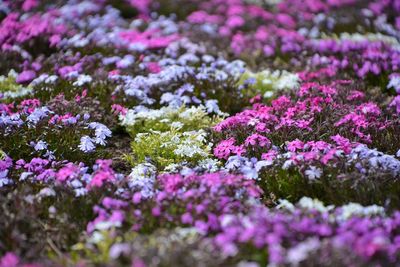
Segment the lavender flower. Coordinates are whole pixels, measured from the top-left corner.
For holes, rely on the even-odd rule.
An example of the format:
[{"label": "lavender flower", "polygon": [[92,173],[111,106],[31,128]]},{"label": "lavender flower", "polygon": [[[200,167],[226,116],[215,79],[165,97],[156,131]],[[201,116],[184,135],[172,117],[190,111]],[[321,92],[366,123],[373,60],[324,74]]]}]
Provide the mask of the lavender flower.
[{"label": "lavender flower", "polygon": [[91,152],[95,150],[95,145],[93,144],[94,140],[88,136],[83,136],[80,141],[80,145],[78,146],[80,150],[86,153]]}]

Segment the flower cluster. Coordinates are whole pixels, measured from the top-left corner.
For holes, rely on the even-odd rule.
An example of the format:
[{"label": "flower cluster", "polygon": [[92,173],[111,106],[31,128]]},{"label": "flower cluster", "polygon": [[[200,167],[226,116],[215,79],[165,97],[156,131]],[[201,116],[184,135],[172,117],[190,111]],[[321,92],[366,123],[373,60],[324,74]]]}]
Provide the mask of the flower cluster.
[{"label": "flower cluster", "polygon": [[239,84],[255,91],[262,94],[264,98],[269,98],[276,94],[276,91],[281,91],[287,89],[297,89],[299,86],[299,79],[298,75],[286,71],[282,71],[276,70],[272,72],[268,69],[257,73],[255,73],[248,71],[243,74],[240,79]]},{"label": "flower cluster", "polygon": [[143,195],[143,187],[132,187],[132,182],[137,184],[135,176],[130,178],[130,187],[134,189],[129,195],[122,193],[120,199],[106,197],[101,201],[101,205],[94,207],[98,217],[88,225],[88,231],[102,230],[114,227],[124,227],[129,226],[141,231],[151,231],[163,225],[170,228],[180,224],[193,226],[199,231],[205,233],[219,230],[218,217],[222,214],[233,212],[240,212],[246,210],[247,206],[259,196],[261,192],[252,180],[246,180],[241,177],[221,172],[201,175],[189,174],[185,175],[177,174],[164,174],[159,176],[154,180],[148,179],[148,185],[144,185],[151,191],[151,197],[147,194]]},{"label": "flower cluster", "polygon": [[[321,259],[313,259],[317,253],[325,253],[329,255],[339,252],[343,258],[350,250],[359,262],[374,262],[374,258],[378,255],[382,255],[386,264],[394,264],[399,260],[396,252],[398,248],[399,212],[386,217],[382,212],[383,208],[375,206],[365,207],[352,204],[336,208],[332,206],[325,207],[322,203],[308,198],[302,198],[296,206],[286,201],[281,202],[277,210],[269,210],[263,207],[256,207],[246,215],[228,214],[219,218],[223,230],[213,238],[217,246],[221,248],[224,254],[232,256],[240,252],[240,247],[249,246],[267,249],[268,253],[266,261],[277,265],[282,264],[296,265],[309,261],[322,264]],[[323,259],[329,262],[333,258]],[[265,257],[261,252],[260,257]]]},{"label": "flower cluster", "polygon": [[[64,154],[64,159],[68,159],[67,152],[74,159],[79,158],[79,150],[85,153],[91,152],[95,150],[95,144],[105,146],[107,137],[111,137],[111,131],[103,124],[96,122],[90,122],[90,115],[86,113],[82,115],[81,114],[73,115],[71,113],[57,114],[51,110],[46,106],[41,106],[39,99],[24,99],[18,106],[13,103],[7,105],[3,103],[0,118],[0,131],[2,135],[0,142],[0,147],[7,150],[13,158],[24,158],[29,157],[33,154],[51,159],[58,157]],[[92,132],[94,132],[94,137],[87,136]],[[62,148],[62,144],[69,146]]]},{"label": "flower cluster", "polygon": [[34,0],[3,0],[0,6],[0,266],[252,266],[398,266],[400,259],[400,0],[390,0],[86,0],[44,1]]}]

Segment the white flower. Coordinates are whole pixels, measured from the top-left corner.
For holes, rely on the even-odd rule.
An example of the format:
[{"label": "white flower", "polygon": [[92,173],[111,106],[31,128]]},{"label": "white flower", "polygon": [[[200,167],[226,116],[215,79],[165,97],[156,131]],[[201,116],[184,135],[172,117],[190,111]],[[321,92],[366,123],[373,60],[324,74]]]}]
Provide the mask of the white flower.
[{"label": "white flower", "polygon": [[293,164],[293,161],[291,160],[286,160],[282,166],[282,169],[286,170],[290,168]]},{"label": "white flower", "polygon": [[279,77],[278,79],[273,86],[273,88],[277,90],[290,89],[298,89],[300,80],[297,74],[294,74],[284,70],[284,71],[281,72]]},{"label": "white flower", "polygon": [[174,151],[175,154],[179,156],[192,158],[193,157],[196,155],[200,155],[205,156],[207,155],[201,148],[196,145],[198,144],[193,144],[189,141],[182,144],[179,144],[177,148]]},{"label": "white flower", "polygon": [[342,221],[346,220],[355,215],[360,216],[382,215],[384,215],[385,211],[383,207],[375,205],[367,206],[365,207],[357,203],[349,203],[341,207],[340,211],[341,211],[339,215],[337,215],[337,219],[341,221]]},{"label": "white flower", "polygon": [[[0,184],[0,188],[4,186],[12,183],[12,180],[8,178],[1,178],[0,176]],[[0,175],[1,176],[3,172],[8,172],[8,170],[6,170],[1,172],[0,171]]]},{"label": "white flower", "polygon": [[27,121],[33,123],[33,124],[37,124],[40,120],[46,117],[47,117],[50,112],[50,110],[46,107],[42,107],[38,108],[34,108],[36,109],[27,117]]},{"label": "white flower", "polygon": [[263,167],[271,166],[273,163],[273,161],[271,160],[260,160],[262,161],[258,161],[255,165],[255,167],[258,173]]},{"label": "white flower", "polygon": [[96,144],[105,145],[106,145],[105,139],[108,137],[111,137],[112,133],[111,130],[107,129],[109,128],[103,124],[95,122],[91,122],[93,123],[89,123],[88,127],[92,129],[95,129],[95,137],[94,141]]},{"label": "white flower", "polygon": [[203,106],[199,106],[197,107],[193,106],[189,108],[184,110],[184,111],[179,114],[179,118],[186,119],[191,119],[199,115],[200,114],[204,114],[205,112],[205,107]]},{"label": "white flower", "polygon": [[164,168],[164,172],[171,173],[178,173],[180,170],[182,166],[180,165],[182,164],[173,163],[168,165]]},{"label": "white flower", "polygon": [[275,207],[278,209],[285,209],[289,211],[293,211],[295,210],[295,206],[292,203],[285,199],[279,199],[279,204]]},{"label": "white flower", "polygon": [[87,83],[88,83],[92,82],[93,78],[89,75],[80,74],[77,79],[78,80],[73,83],[74,86],[81,86]]},{"label": "white flower", "polygon": [[322,174],[322,170],[313,166],[309,166],[311,167],[309,169],[305,171],[305,175],[309,178],[307,179],[314,180],[320,178]]},{"label": "white flower", "polygon": [[83,186],[83,185],[79,180],[75,179],[70,182],[71,186],[75,188],[79,188]]},{"label": "white flower", "polygon": [[80,150],[86,153],[88,152],[92,152],[95,148],[95,144],[94,146],[93,141],[89,136],[85,136],[81,137],[79,148]]},{"label": "white flower", "polygon": [[74,189],[75,195],[77,197],[83,196],[87,194],[88,190],[86,188],[80,187],[82,188],[78,188]]},{"label": "white flower", "polygon": [[298,266],[298,264],[307,258],[309,253],[312,252],[316,251],[320,246],[320,241],[316,238],[310,238],[306,240],[289,249],[287,253],[286,259],[288,263],[292,266]]},{"label": "white flower", "polygon": [[[95,231],[90,237],[88,240],[89,243],[95,244],[99,243],[104,240],[104,238],[103,234],[99,231]],[[106,229],[110,228],[110,227],[103,225],[106,223],[101,222],[96,224],[96,230],[98,226],[98,229],[103,230],[101,229]]]},{"label": "white flower", "polygon": [[19,87],[17,91],[7,91],[3,93],[3,98],[6,99],[11,99],[21,97],[29,94],[33,91],[32,88],[29,88]]},{"label": "white flower", "polygon": [[180,129],[185,125],[181,122],[176,121],[171,123],[171,127],[179,130]]},{"label": "white flower", "polygon": [[41,189],[39,193],[39,196],[44,197],[56,196],[56,192],[52,189],[48,187]]},{"label": "white flower", "polygon": [[41,140],[34,146],[34,148],[36,151],[41,150],[46,150],[47,148],[47,143]]},{"label": "white flower", "polygon": [[207,158],[199,162],[198,165],[201,168],[208,171],[209,172],[215,172],[220,168],[218,167],[220,163],[218,160],[214,159]]},{"label": "white flower", "polygon": [[118,62],[117,61],[117,66],[120,68],[126,68],[133,64],[135,60],[135,58],[131,55],[126,55],[125,57]]},{"label": "white flower", "polygon": [[154,193],[154,188],[153,188],[156,176],[156,174],[157,170],[155,166],[149,163],[142,163],[133,168],[130,174],[129,175],[129,186],[132,188],[137,190],[141,190],[141,193],[142,197],[147,198],[151,197]]},{"label": "white flower", "polygon": [[24,172],[22,173],[21,174],[19,180],[22,181],[26,180],[29,176],[33,175],[33,173],[31,172]]},{"label": "white flower", "polygon": [[265,98],[271,98],[274,94],[274,92],[272,91],[266,91],[263,96]]},{"label": "white flower", "polygon": [[104,126],[96,128],[95,133],[96,139],[95,137],[95,142],[99,144],[104,145],[106,144],[105,140],[107,137],[111,137],[111,132],[107,127],[103,125]]},{"label": "white flower", "polygon": [[50,75],[52,76],[48,76],[45,80],[45,83],[49,84],[53,84],[58,80],[58,76],[56,75]]},{"label": "white flower", "polygon": [[388,90],[389,88],[393,88],[397,91],[398,90],[400,90],[400,76],[392,76],[394,77],[390,78],[389,84],[387,86]]},{"label": "white flower", "polygon": [[333,209],[334,209],[334,205],[326,206],[322,202],[316,199],[312,199],[308,197],[302,197],[298,203],[298,205],[302,208],[309,210],[316,210],[322,213],[324,212],[328,212]]},{"label": "white flower", "polygon": [[218,105],[218,100],[212,99],[211,100],[207,100],[205,104],[205,108],[206,107],[208,113],[213,113],[213,112],[220,115],[221,111]]},{"label": "white flower", "polygon": [[225,214],[227,215],[222,215],[222,219],[220,219],[220,222],[222,227],[226,227],[230,225],[235,219],[236,218],[235,216],[230,214]]}]

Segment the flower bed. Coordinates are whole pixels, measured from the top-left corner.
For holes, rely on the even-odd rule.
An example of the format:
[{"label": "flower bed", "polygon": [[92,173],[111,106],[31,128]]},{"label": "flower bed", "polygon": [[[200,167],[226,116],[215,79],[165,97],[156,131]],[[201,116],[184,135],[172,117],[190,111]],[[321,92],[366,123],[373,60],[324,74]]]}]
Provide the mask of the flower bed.
[{"label": "flower bed", "polygon": [[0,214],[0,267],[23,266],[395,266],[400,262],[400,0],[319,0],[311,1],[289,0],[94,0],[88,1],[0,0]]}]

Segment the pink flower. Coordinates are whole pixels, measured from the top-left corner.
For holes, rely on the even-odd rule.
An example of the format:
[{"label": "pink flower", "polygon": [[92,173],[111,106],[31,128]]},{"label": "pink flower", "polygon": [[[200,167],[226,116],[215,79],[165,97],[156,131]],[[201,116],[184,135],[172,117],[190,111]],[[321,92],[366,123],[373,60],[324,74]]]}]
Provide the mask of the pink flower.
[{"label": "pink flower", "polygon": [[18,267],[20,262],[19,258],[13,253],[11,252],[7,252],[0,260],[0,267]]},{"label": "pink flower", "polygon": [[226,23],[226,25],[230,28],[234,28],[242,26],[245,22],[243,18],[240,16],[231,16],[233,17],[229,17]]},{"label": "pink flower", "polygon": [[[263,41],[267,39],[269,34],[268,33],[267,28],[264,26],[260,26],[257,30],[254,37],[255,37],[256,40]],[[271,46],[265,45],[269,47]]]},{"label": "pink flower", "polygon": [[336,142],[336,143],[346,154],[350,153],[352,149],[352,145],[349,139],[345,138],[338,134],[334,136],[331,136],[331,139]]},{"label": "pink flower", "polygon": [[251,98],[249,102],[252,104],[261,102],[262,98],[261,94],[257,94],[257,95],[252,98]]},{"label": "pink flower", "polygon": [[152,2],[151,0],[130,0],[130,4],[138,10],[139,12],[144,13],[148,13],[150,10],[150,6]]},{"label": "pink flower", "polygon": [[281,96],[271,102],[272,107],[276,110],[281,110],[288,107],[290,105],[291,101],[287,96],[283,95],[284,96]]},{"label": "pink flower", "polygon": [[268,160],[272,161],[275,160],[278,154],[279,153],[275,150],[270,150],[266,153],[263,153],[261,157],[264,160]]},{"label": "pink flower", "polygon": [[241,54],[246,47],[246,40],[244,35],[240,33],[236,33],[232,38],[231,47],[235,54]]},{"label": "pink flower", "polygon": [[306,129],[310,131],[312,131],[312,128],[309,127],[311,123],[314,120],[312,119],[307,120],[301,119],[297,121],[296,120],[295,125],[301,129]]},{"label": "pink flower", "polygon": [[268,57],[271,56],[272,56],[276,53],[275,52],[274,48],[268,45],[264,45],[263,48],[264,55]]},{"label": "pink flower", "polygon": [[108,220],[110,222],[121,224],[124,220],[125,219],[125,215],[122,211],[118,210],[114,210],[111,215]]},{"label": "pink flower", "polygon": [[265,147],[271,145],[271,144],[270,140],[266,137],[256,133],[247,137],[245,141],[245,145],[248,146],[254,146],[258,145],[261,147]]},{"label": "pink flower", "polygon": [[283,13],[276,15],[276,20],[280,23],[288,28],[294,28],[296,27],[296,23],[294,19],[288,15]]},{"label": "pink flower", "polygon": [[303,157],[304,161],[308,162],[309,161],[313,161],[317,159],[318,158],[318,154],[316,152],[312,151],[308,152],[301,153]]},{"label": "pink flower", "polygon": [[79,173],[79,168],[73,164],[72,163],[68,163],[65,167],[61,168],[56,174],[56,180],[62,182],[64,182],[71,178],[72,178]]},{"label": "pink flower", "polygon": [[157,62],[148,62],[146,65],[147,68],[150,73],[157,73],[161,72],[162,69]]},{"label": "pink flower", "polygon": [[362,92],[357,90],[352,90],[350,93],[350,94],[347,98],[348,101],[359,100],[363,99],[365,96],[366,95]]},{"label": "pink flower", "polygon": [[335,123],[336,128],[337,127],[349,123],[354,125],[358,127],[361,127],[366,128],[368,125],[368,123],[365,117],[366,116],[356,114],[352,112],[344,116],[342,119]]},{"label": "pink flower", "polygon": [[226,159],[235,151],[236,147],[234,144],[235,144],[236,140],[233,138],[229,138],[229,139],[221,141],[214,149],[214,154],[217,158],[222,159]]},{"label": "pink flower", "polygon": [[221,17],[217,15],[210,15],[206,12],[202,10],[200,10],[192,13],[187,17],[188,22],[195,24],[202,24],[207,23],[218,24],[223,20],[222,17]]},{"label": "pink flower", "polygon": [[135,204],[139,204],[141,201],[142,197],[141,192],[138,192],[134,193],[134,194],[132,198],[132,202]]},{"label": "pink flower", "polygon": [[115,172],[111,169],[112,160],[96,160],[96,164],[98,165],[98,169],[92,178],[90,182],[87,187],[90,189],[90,188],[97,187],[101,187],[106,182],[112,182],[116,180]]},{"label": "pink flower", "polygon": [[321,162],[326,165],[330,162],[329,161],[333,160],[335,158],[337,151],[336,149],[331,149],[322,157]]},{"label": "pink flower", "polygon": [[368,102],[370,103],[365,103],[360,105],[355,109],[363,114],[369,115],[373,115],[377,116],[381,114],[381,111],[379,107],[374,103]]},{"label": "pink flower", "polygon": [[155,217],[159,217],[161,214],[161,208],[157,206],[156,206],[152,208],[152,215]]},{"label": "pink flower", "polygon": [[147,266],[141,259],[134,257],[133,261],[132,259],[132,263],[131,267],[147,267]]},{"label": "pink flower", "polygon": [[62,67],[59,69],[58,70],[59,75],[63,78],[67,78],[68,75],[73,72],[77,72],[77,73],[81,72],[82,68],[82,63],[78,63],[72,66],[66,66]]},{"label": "pink flower", "polygon": [[313,142],[315,141],[309,141],[311,142],[307,142],[307,146],[308,144],[312,149],[313,150],[325,151],[326,150],[330,148],[331,146],[331,145],[323,141],[319,141]]},{"label": "pink flower", "polygon": [[255,127],[256,131],[261,132],[269,133],[270,131],[267,127],[265,123],[261,122],[259,123],[257,123]]},{"label": "pink flower", "polygon": [[61,38],[62,37],[58,34],[54,34],[56,35],[52,35],[49,40],[50,42],[50,46],[56,46],[59,42],[60,44]]},{"label": "pink flower", "polygon": [[235,146],[233,150],[233,153],[239,156],[242,156],[246,151],[246,150],[243,145],[239,145],[241,146]]},{"label": "pink flower", "polygon": [[124,40],[132,44],[141,44],[150,49],[157,49],[166,47],[171,43],[179,39],[179,35],[175,34],[170,35],[166,36],[161,35],[160,31],[157,29],[153,29],[143,32],[139,32],[134,30],[121,32],[119,35]]},{"label": "pink flower", "polygon": [[113,104],[111,107],[112,110],[114,114],[117,114],[126,115],[128,109],[118,104]]},{"label": "pink flower", "polygon": [[97,172],[93,177],[90,183],[89,184],[89,188],[96,187],[101,187],[105,181],[113,179],[115,177],[111,176],[108,172],[99,171],[101,172]]},{"label": "pink flower", "polygon": [[181,216],[181,222],[184,224],[192,224],[193,222],[193,218],[191,214],[187,212],[185,213]]},{"label": "pink flower", "polygon": [[117,69],[109,71],[109,73],[108,73],[110,77],[115,76],[120,74],[120,70]]},{"label": "pink flower", "polygon": [[23,11],[27,12],[28,11],[29,11],[34,8],[38,6],[39,2],[36,0],[25,0],[22,7]]},{"label": "pink flower", "polygon": [[295,140],[290,142],[288,142],[286,146],[288,151],[292,152],[296,152],[296,150],[301,149],[305,148],[304,147],[304,143],[298,139]]}]

